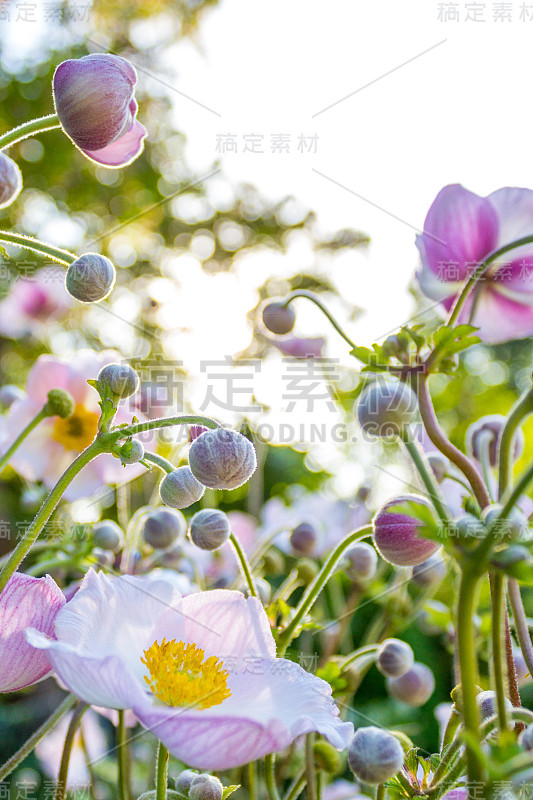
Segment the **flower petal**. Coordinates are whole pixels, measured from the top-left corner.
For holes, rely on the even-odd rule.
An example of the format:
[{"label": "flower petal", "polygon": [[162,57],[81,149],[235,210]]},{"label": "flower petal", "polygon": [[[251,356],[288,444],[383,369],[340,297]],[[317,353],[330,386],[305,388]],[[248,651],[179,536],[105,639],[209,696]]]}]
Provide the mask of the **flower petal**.
[{"label": "flower petal", "polygon": [[95,151],[85,150],[81,151],[91,160],[108,167],[124,167],[130,163],[140,155],[144,148],[144,138],[147,132],[143,125],[139,122],[136,119],[129,130],[115,141],[103,148]]},{"label": "flower petal", "polygon": [[[476,308],[473,324],[479,327],[479,335],[485,344],[496,344],[533,335],[533,307],[519,303],[507,297],[495,287],[490,286],[482,289]],[[467,321],[461,314],[459,321]]]}]

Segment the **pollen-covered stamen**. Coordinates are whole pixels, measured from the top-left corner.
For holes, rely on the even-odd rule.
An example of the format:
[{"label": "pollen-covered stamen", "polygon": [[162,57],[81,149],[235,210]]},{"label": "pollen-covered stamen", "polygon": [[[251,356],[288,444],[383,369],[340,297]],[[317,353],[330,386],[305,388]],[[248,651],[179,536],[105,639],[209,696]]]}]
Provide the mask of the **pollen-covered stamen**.
[{"label": "pollen-covered stamen", "polygon": [[223,664],[215,655],[204,660],[205,652],[193,643],[186,644],[175,640],[167,641],[163,638],[161,643],[155,641],[149,649],[145,651],[141,661],[148,669],[150,676],[144,676],[144,679],[156,697],[171,706],[194,705],[200,708],[208,708],[221,703],[232,694],[227,686],[228,673]]},{"label": "pollen-covered stamen", "polygon": [[93,440],[97,433],[99,415],[92,411],[87,410],[83,405],[77,404],[72,415],[66,418],[58,417],[54,425],[53,438],[62,445],[67,450],[72,450],[76,452],[80,452],[88,446]]}]

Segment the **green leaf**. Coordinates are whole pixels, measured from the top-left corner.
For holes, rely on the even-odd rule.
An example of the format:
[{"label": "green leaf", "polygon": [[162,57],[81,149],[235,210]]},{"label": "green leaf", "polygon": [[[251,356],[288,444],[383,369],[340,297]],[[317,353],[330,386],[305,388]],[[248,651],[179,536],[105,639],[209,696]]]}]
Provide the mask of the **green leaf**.
[{"label": "green leaf", "polygon": [[238,789],[240,788],[240,785],[231,785],[229,786],[224,788],[222,795],[222,800],[224,800],[232,794]]}]

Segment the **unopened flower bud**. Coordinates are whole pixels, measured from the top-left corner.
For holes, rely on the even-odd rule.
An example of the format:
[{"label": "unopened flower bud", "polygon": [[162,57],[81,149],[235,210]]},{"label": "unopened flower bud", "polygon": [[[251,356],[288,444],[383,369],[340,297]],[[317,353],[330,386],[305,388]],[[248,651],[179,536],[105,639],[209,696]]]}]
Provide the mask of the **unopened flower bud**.
[{"label": "unopened flower bud", "polygon": [[519,743],[525,750],[529,751],[533,751],[533,724],[529,724],[521,733],[519,739]]},{"label": "unopened flower bud", "polygon": [[85,303],[101,301],[107,297],[113,288],[116,277],[115,267],[109,259],[99,254],[93,253],[88,253],[82,255],[69,265],[65,277],[67,291],[76,299]]},{"label": "unopened flower bud", "polygon": [[348,563],[346,570],[349,576],[357,580],[370,580],[374,575],[376,571],[378,560],[377,554],[374,547],[364,542],[358,542],[347,551],[346,556]]},{"label": "unopened flower bud", "polygon": [[189,440],[191,443],[199,436],[203,433],[209,430],[207,427],[200,425],[191,425],[189,428]]},{"label": "unopened flower bud", "polygon": [[400,770],[404,762],[404,751],[398,739],[387,731],[373,726],[358,728],[348,748],[348,764],[353,773],[363,782],[374,785],[380,784],[392,777]]},{"label": "unopened flower bud", "polygon": [[414,656],[412,648],[406,643],[398,639],[391,638],[384,641],[380,646],[377,652],[376,663],[377,668],[384,676],[392,678],[398,678],[405,674],[414,664]]},{"label": "unopened flower bud", "polygon": [[401,435],[404,430],[414,419],[417,411],[417,399],[411,388],[407,384],[388,377],[381,378],[366,388],[362,393],[357,405],[357,415],[360,424],[365,433],[377,436]]},{"label": "unopened flower bud", "polygon": [[285,560],[280,551],[274,548],[270,548],[262,557],[263,573],[268,577],[275,577],[281,575],[285,568]]},{"label": "unopened flower bud", "polygon": [[99,547],[93,547],[92,554],[95,559],[98,566],[103,569],[109,568],[113,566],[115,559],[114,553],[108,550],[105,550]]},{"label": "unopened flower bud", "polygon": [[527,522],[525,516],[521,510],[516,506],[511,510],[506,518],[499,518],[503,507],[499,504],[495,503],[484,509],[482,513],[482,518],[486,526],[495,525],[497,533],[499,538],[518,539],[527,529]]},{"label": "unopened flower bud", "polygon": [[205,491],[205,486],[198,481],[192,473],[189,466],[182,466],[165,476],[162,481],[159,488],[160,497],[165,505],[179,509],[187,508],[199,500],[203,495]]},{"label": "unopened flower bud", "polygon": [[182,537],[186,530],[186,522],[184,516],[180,511],[168,508],[169,509],[157,509],[147,514],[143,520],[143,536],[147,544],[156,549],[165,549]]},{"label": "unopened flower bud", "polygon": [[447,572],[446,564],[440,552],[436,552],[428,559],[421,563],[413,567],[412,581],[422,588],[428,588],[440,582],[445,576]]},{"label": "unopened flower bud", "polygon": [[334,746],[325,740],[318,740],[313,743],[313,754],[316,768],[329,774],[334,774],[340,771],[342,764],[342,756]]},{"label": "unopened flower bud", "polygon": [[307,558],[302,558],[298,560],[296,567],[298,578],[300,580],[306,585],[310,583],[315,578],[319,571],[318,565],[314,560]]},{"label": "unopened flower bud", "polygon": [[[488,447],[489,461],[492,467],[497,466],[497,456],[499,440],[504,426],[506,422],[506,417],[497,414],[485,416],[468,427],[466,438],[468,452],[478,460],[482,458],[482,446],[481,448],[482,437],[486,437],[489,441]],[[521,430],[518,429],[513,440],[513,459],[516,460],[522,453],[524,446],[524,436]]]},{"label": "unopened flower bud", "polygon": [[295,553],[308,556],[313,554],[315,546],[317,542],[317,534],[314,526],[307,522],[303,522],[296,526],[290,534],[290,543],[292,548]]},{"label": "unopened flower bud", "polygon": [[296,317],[293,308],[285,305],[281,302],[270,302],[263,307],[262,316],[263,322],[267,330],[275,334],[282,335],[289,333],[294,327]]},{"label": "unopened flower bud", "polygon": [[[498,713],[497,699],[495,691],[483,691],[476,695],[476,701],[482,720],[486,720],[494,716]],[[505,706],[508,710],[512,710],[513,706],[509,700],[505,697]]]},{"label": "unopened flower bud", "polygon": [[272,593],[272,589],[270,583],[265,579],[257,576],[254,580],[255,586],[260,599],[263,605],[267,605],[270,601]]},{"label": "unopened flower bud", "polygon": [[189,796],[190,800],[221,800],[223,792],[223,785],[219,779],[207,773],[201,773],[192,780],[189,790]]},{"label": "unopened flower bud", "polygon": [[58,388],[49,391],[47,395],[47,402],[45,406],[46,413],[50,416],[58,416],[62,418],[67,418],[71,416],[75,409],[75,403],[73,397],[65,390]]},{"label": "unopened flower bud", "polygon": [[218,428],[204,433],[194,440],[189,450],[189,463],[192,473],[200,483],[211,488],[220,489],[234,489],[244,484],[251,476],[257,467],[255,449],[248,439],[236,431]]},{"label": "unopened flower bud", "polygon": [[513,646],[512,651],[518,685],[520,687],[532,682],[532,677],[521,650],[519,646]]},{"label": "unopened flower bud", "polygon": [[426,665],[415,662],[411,668],[401,676],[396,678],[388,678],[386,682],[386,687],[389,694],[396,699],[414,707],[423,705],[430,697],[433,693],[435,686],[435,680],[432,672]]},{"label": "unopened flower bud", "polygon": [[145,453],[143,444],[139,440],[133,439],[129,439],[119,448],[119,457],[123,465],[136,464],[143,459]]},{"label": "unopened flower bud", "polygon": [[94,546],[117,553],[122,548],[124,543],[124,535],[122,530],[118,524],[112,520],[104,520],[95,524],[92,529],[93,539]]},{"label": "unopened flower bud", "polygon": [[174,788],[178,791],[187,796],[192,782],[199,774],[197,771],[191,769],[186,769],[175,779],[174,784],[175,784]]},{"label": "unopened flower bud", "polygon": [[12,384],[6,384],[0,388],[0,404],[4,409],[8,409],[13,403],[26,397],[26,393],[18,387]]},{"label": "unopened flower bud", "polygon": [[437,542],[419,537],[418,530],[421,524],[419,520],[405,513],[396,513],[396,508],[406,502],[415,503],[429,509],[429,504],[423,497],[415,495],[404,495],[390,501],[379,511],[374,520],[374,531],[373,538],[375,546],[385,560],[397,566],[414,566],[426,560],[438,550],[439,546]]},{"label": "unopened flower bud", "polygon": [[442,483],[444,480],[448,471],[449,463],[448,459],[443,455],[439,453],[428,453],[427,459],[434,475],[438,483]]},{"label": "unopened flower bud", "polygon": [[514,569],[530,564],[532,560],[531,552],[524,546],[515,544],[505,548],[495,553],[491,560],[491,564],[498,569],[512,575],[514,574]]},{"label": "unopened flower bud", "polygon": [[225,513],[216,509],[203,509],[195,514],[192,518],[190,524],[190,537],[192,542],[198,547],[203,550],[215,550],[222,546],[229,538],[231,531],[229,520]]},{"label": "unopened flower bud", "polygon": [[13,203],[22,189],[22,175],[17,163],[3,153],[0,153],[0,208],[7,207]]},{"label": "unopened flower bud", "polygon": [[130,365],[126,364],[111,363],[103,367],[98,374],[98,380],[108,386],[113,394],[120,398],[126,398],[134,394],[137,390],[139,386],[139,377],[136,371]]}]

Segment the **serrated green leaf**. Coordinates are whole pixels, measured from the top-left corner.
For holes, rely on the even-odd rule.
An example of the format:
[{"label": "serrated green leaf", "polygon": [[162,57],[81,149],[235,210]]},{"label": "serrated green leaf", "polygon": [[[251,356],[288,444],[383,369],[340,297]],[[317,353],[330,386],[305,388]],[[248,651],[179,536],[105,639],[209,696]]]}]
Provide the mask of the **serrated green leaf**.
[{"label": "serrated green leaf", "polygon": [[241,785],[231,785],[229,786],[224,788],[222,795],[222,800],[224,800],[232,794],[238,789],[239,789]]}]

